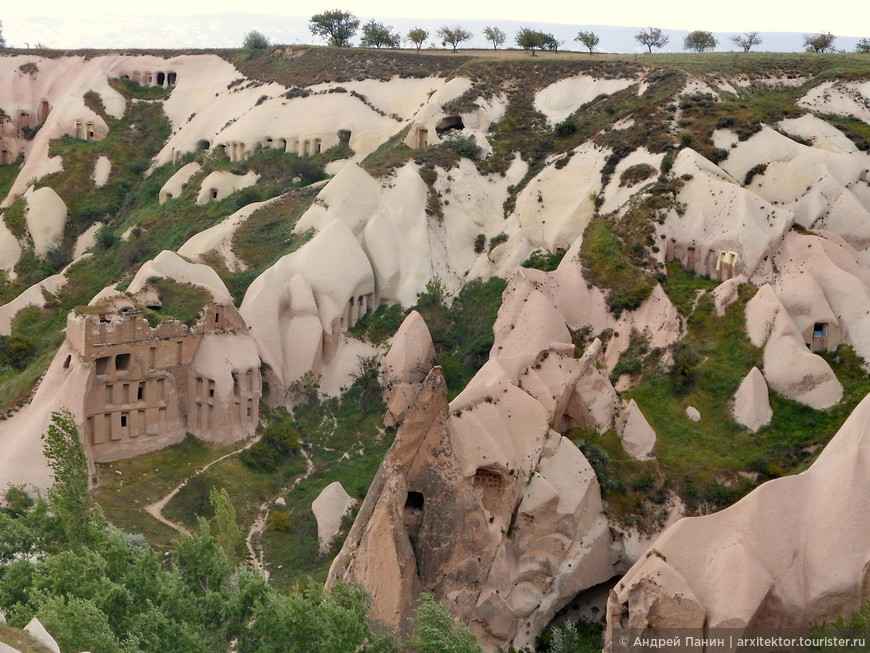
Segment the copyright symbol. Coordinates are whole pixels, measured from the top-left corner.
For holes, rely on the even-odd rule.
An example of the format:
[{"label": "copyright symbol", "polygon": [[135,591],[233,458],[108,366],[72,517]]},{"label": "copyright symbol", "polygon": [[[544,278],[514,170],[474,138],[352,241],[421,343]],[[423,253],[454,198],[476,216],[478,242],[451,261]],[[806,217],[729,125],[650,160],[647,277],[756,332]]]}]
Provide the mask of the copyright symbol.
[{"label": "copyright symbol", "polygon": [[627,646],[629,642],[629,638],[626,636],[621,636],[619,640],[619,643],[623,646]]}]

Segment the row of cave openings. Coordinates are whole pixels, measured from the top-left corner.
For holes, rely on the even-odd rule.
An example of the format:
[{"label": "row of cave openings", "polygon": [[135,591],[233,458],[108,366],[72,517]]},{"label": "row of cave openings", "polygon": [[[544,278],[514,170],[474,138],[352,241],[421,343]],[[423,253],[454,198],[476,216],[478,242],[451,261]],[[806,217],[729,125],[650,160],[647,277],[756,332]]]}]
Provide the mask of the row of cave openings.
[{"label": "row of cave openings", "polygon": [[[35,112],[26,110],[19,110],[14,117],[6,116],[0,126],[0,135],[10,136],[14,138],[31,138],[38,127],[44,124],[51,110],[51,106],[47,99],[42,99]],[[15,161],[17,154],[4,145],[0,149],[0,165],[9,165]]]},{"label": "row of cave openings", "polygon": [[[508,484],[504,476],[497,471],[484,467],[476,469],[473,479],[473,486],[478,493],[485,509],[491,513],[497,513],[502,503],[502,498]],[[406,500],[404,505],[403,524],[414,546],[422,522],[425,505],[425,496],[421,491],[407,491]]]},{"label": "row of cave openings", "polygon": [[[243,161],[259,149],[275,149],[300,156],[309,156],[320,154],[323,150],[323,139],[319,138],[307,139],[294,139],[268,137],[255,144],[253,150],[248,150],[246,142],[232,142],[213,145],[208,139],[202,139],[197,142],[196,151],[206,151],[211,150],[222,153],[234,162]],[[352,135],[351,130],[338,130],[337,135],[339,144],[348,144]],[[183,153],[177,150],[173,150],[173,162],[178,162]]]},{"label": "row of cave openings", "polygon": [[176,85],[177,81],[177,73],[174,71],[159,71],[155,72],[147,71],[133,71],[132,74],[125,74],[121,76],[125,79],[129,79],[143,86],[153,86],[167,88]]}]

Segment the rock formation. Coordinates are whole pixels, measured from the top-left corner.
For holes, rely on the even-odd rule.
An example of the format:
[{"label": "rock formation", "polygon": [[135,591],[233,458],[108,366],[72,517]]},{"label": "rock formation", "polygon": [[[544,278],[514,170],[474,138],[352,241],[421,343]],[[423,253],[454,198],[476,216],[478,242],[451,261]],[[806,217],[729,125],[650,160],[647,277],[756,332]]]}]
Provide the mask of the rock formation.
[{"label": "rock formation", "polygon": [[807,349],[800,331],[770,286],[764,284],[746,306],[747,331],[753,345],[764,348],[764,376],[769,386],[784,396],[817,409],[829,408],[842,398],[843,389],[827,362]]},{"label": "rock formation", "polygon": [[341,579],[359,581],[372,594],[374,616],[393,627],[408,631],[415,601],[421,591],[433,591],[452,614],[468,622],[488,650],[513,643],[517,648],[532,643],[539,629],[580,590],[609,578],[613,573],[610,532],[603,515],[596,476],[572,443],[549,429],[543,407],[516,387],[495,381],[489,399],[461,408],[448,407],[441,369],[436,367],[427,377],[371,487],[342,550],[330,569],[329,583]]},{"label": "rock formation", "polygon": [[768,388],[763,375],[757,367],[753,367],[741,383],[734,397],[732,411],[735,421],[744,426],[751,432],[755,432],[760,428],[768,424],[772,418],[773,413],[769,403]]},{"label": "rock formation", "polygon": [[324,488],[313,502],[311,507],[317,521],[318,537],[321,553],[328,551],[333,540],[340,530],[341,524],[345,516],[357,502],[347,494],[340,482],[335,481]]},{"label": "rock formation", "polygon": [[656,434],[642,413],[633,398],[629,403],[624,413],[620,419],[619,432],[623,447],[628,454],[634,458],[641,460],[649,458],[656,442]]},{"label": "rock formation", "polygon": [[[608,638],[617,628],[799,627],[832,620],[855,611],[868,600],[867,581],[870,564],[870,514],[866,509],[868,435],[870,431],[870,400],[863,400],[807,472],[766,482],[731,507],[711,515],[683,519],[665,531],[617,585],[608,602]],[[841,533],[846,524],[849,536],[831,537],[832,533]]]},{"label": "rock formation", "polygon": [[430,334],[424,320],[417,311],[412,311],[405,319],[399,329],[393,337],[390,349],[384,358],[382,366],[382,377],[384,389],[384,400],[387,405],[386,426],[392,426],[400,423],[416,395],[423,380],[433,366],[434,348]]},{"label": "rock formation", "polygon": [[47,631],[40,621],[35,617],[25,626],[24,631],[28,633],[37,643],[46,648],[53,653],[61,653],[60,649],[57,643],[51,635]]}]

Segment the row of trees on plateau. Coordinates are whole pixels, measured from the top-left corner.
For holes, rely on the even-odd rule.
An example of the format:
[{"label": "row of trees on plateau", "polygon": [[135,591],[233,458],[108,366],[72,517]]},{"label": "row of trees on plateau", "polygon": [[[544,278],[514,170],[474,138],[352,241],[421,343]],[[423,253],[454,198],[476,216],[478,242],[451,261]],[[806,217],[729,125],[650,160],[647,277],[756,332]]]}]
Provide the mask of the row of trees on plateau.
[{"label": "row of trees on plateau", "polygon": [[[309,27],[312,34],[325,38],[331,46],[348,47],[360,26],[361,20],[347,11],[335,9],[311,16]],[[398,48],[403,41],[413,44],[419,52],[430,36],[430,32],[420,27],[415,27],[402,37],[394,28],[372,19],[362,27],[360,46],[379,48],[385,47]],[[545,50],[557,51],[565,43],[556,38],[553,34],[523,27],[515,34],[516,45],[528,51]],[[451,26],[445,25],[436,30],[433,36],[445,47],[449,45],[455,52],[459,45],[473,38],[474,34],[459,25]],[[683,48],[701,53],[714,49],[720,44],[711,31],[696,30],[691,32],[684,38]],[[635,40],[650,51],[665,47],[671,39],[662,28],[650,27],[635,33]],[[804,36],[804,50],[814,52],[835,52],[833,44],[836,37],[829,32]],[[764,42],[758,31],[731,36],[730,40],[745,53]],[[507,34],[497,26],[486,26],[481,33],[495,50],[507,43]],[[590,55],[600,43],[600,37],[592,30],[580,30],[574,40],[588,49]],[[870,39],[861,39],[856,48],[856,52],[870,52]]]}]

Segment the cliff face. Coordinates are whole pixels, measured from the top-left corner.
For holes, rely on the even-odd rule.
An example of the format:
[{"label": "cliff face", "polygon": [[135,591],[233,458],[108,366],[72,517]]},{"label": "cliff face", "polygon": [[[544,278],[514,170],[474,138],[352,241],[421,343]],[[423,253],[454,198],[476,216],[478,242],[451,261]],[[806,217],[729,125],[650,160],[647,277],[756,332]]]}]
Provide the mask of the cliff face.
[{"label": "cliff face", "polygon": [[[867,531],[870,519],[863,501],[867,491],[868,421],[870,417],[870,400],[863,400],[809,470],[799,475],[767,482],[730,508],[712,515],[683,519],[657,538],[649,554],[637,563],[617,584],[608,601],[608,633],[617,628],[642,628],[693,627],[697,628],[798,627],[831,621],[855,611],[869,599],[868,578],[870,559]],[[849,536],[830,537],[847,529]]]},{"label": "cliff face", "polygon": [[[375,616],[405,631],[416,596],[431,591],[489,647],[528,646],[556,613],[582,591],[619,574],[641,557],[613,594],[608,613],[614,625],[784,625],[845,614],[864,600],[866,554],[858,541],[826,548],[809,524],[834,532],[860,509],[863,476],[849,461],[861,455],[862,404],[810,471],[763,486],[720,514],[678,522],[643,557],[644,545],[664,527],[668,505],[702,513],[731,502],[730,489],[796,469],[832,434],[795,432],[793,416],[838,415],[857,403],[854,371],[841,345],[870,361],[870,158],[866,136],[868,84],[838,79],[839,71],[758,70],[736,76],[586,59],[531,63],[485,61],[435,75],[393,67],[388,54],[370,54],[393,73],[339,80],[343,73],[283,74],[341,54],[287,49],[233,63],[213,55],[56,57],[0,57],[2,220],[0,224],[0,335],[34,340],[44,357],[23,372],[3,372],[0,386],[25,408],[5,413],[0,432],[0,486],[27,481],[44,489],[51,481],[38,446],[52,409],[71,405],[96,460],[116,458],[119,432],[135,441],[132,454],[177,442],[187,431],[220,444],[246,437],[256,427],[258,398],[292,409],[300,382],[315,378],[323,394],[340,395],[366,360],[383,361],[390,425],[401,425],[329,577],[360,581],[372,595]],[[472,282],[495,276],[508,279],[486,362],[474,361],[467,388],[445,387],[443,326],[411,312],[390,351],[364,337],[381,306],[400,305],[396,315],[434,293],[447,304]],[[64,325],[69,309],[91,302],[85,330],[100,334],[100,305],[161,311],[160,278],[204,287],[212,299],[193,329],[167,322],[152,331],[142,317],[107,316],[135,332],[123,342],[100,341],[101,351],[84,351],[76,319],[28,405],[20,379],[37,379],[57,343],[33,324]],[[746,571],[735,587],[724,580],[735,567]],[[117,387],[142,382],[142,398]],[[859,65],[848,77],[870,77]]]}]

